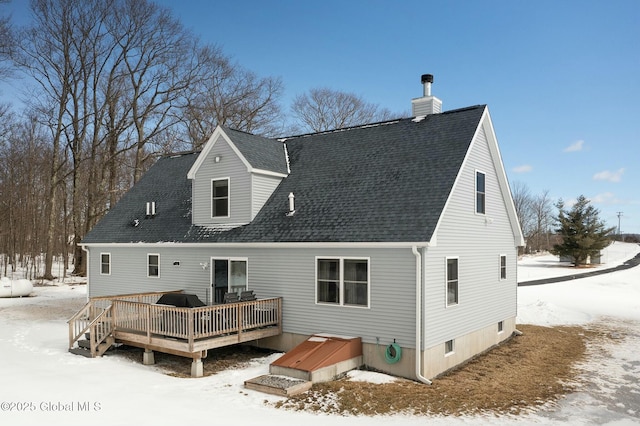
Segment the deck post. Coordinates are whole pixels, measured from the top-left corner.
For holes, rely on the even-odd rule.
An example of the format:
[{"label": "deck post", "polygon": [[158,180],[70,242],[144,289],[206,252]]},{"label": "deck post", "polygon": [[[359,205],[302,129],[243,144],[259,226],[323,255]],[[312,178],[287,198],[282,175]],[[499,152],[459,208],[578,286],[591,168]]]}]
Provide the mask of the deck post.
[{"label": "deck post", "polygon": [[153,351],[149,349],[145,349],[143,356],[143,365],[151,365],[155,364],[154,353]]},{"label": "deck post", "polygon": [[203,363],[201,358],[194,358],[192,363],[191,370],[191,377],[193,378],[202,377],[203,375]]}]

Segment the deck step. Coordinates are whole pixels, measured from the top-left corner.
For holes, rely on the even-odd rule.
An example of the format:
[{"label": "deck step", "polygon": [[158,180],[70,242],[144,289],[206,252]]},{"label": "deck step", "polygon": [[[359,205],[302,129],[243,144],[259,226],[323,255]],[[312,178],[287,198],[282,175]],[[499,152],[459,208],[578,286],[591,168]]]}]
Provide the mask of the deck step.
[{"label": "deck step", "polygon": [[[91,345],[90,340],[83,339],[77,341],[78,347],[70,349],[69,351],[75,354],[82,355],[88,357],[93,357],[91,354]],[[111,349],[116,340],[112,336],[108,336],[106,340],[97,347],[97,352],[96,356],[102,356],[107,350]]]},{"label": "deck step", "polygon": [[281,396],[290,396],[299,394],[308,391],[312,386],[312,382],[289,377],[267,374],[245,381],[244,384],[245,388],[255,390],[266,393]]},{"label": "deck step", "polygon": [[74,354],[83,356],[89,358],[93,358],[90,350],[88,349],[83,348],[79,347],[69,348],[69,352]]}]

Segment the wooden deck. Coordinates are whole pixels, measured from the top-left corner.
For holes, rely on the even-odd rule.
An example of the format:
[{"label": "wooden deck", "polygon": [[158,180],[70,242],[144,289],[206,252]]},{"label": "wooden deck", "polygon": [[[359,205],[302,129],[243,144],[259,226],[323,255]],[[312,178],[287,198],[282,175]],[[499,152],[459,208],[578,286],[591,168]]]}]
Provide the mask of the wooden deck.
[{"label": "wooden deck", "polygon": [[[75,345],[88,334],[90,342],[83,344],[90,357],[101,356],[114,342],[146,349],[145,357],[150,351],[158,351],[191,358],[197,363],[207,356],[207,350],[282,334],[282,298],[275,298],[200,307],[196,308],[186,308],[155,304],[160,297],[167,292],[159,292],[116,296],[93,298],[75,315],[69,321],[69,348],[71,352],[78,353],[82,350]],[[192,370],[192,375],[196,376],[201,366],[196,365]]]}]

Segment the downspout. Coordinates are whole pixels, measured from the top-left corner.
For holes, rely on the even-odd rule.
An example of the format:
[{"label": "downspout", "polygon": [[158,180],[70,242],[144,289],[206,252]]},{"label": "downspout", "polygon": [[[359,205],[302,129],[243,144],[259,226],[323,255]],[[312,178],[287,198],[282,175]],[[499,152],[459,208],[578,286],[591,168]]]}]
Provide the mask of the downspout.
[{"label": "downspout", "polygon": [[422,355],[421,351],[422,345],[422,302],[422,256],[417,246],[412,246],[412,251],[416,259],[416,328],[415,359],[415,373],[418,380],[426,384],[431,385],[433,382],[422,375],[421,361]]},{"label": "downspout", "polygon": [[89,293],[89,286],[90,266],[90,255],[89,251],[86,246],[86,245],[81,244],[81,249],[85,252],[86,256],[86,269],[87,285],[87,291],[86,293],[88,302],[90,300]]}]

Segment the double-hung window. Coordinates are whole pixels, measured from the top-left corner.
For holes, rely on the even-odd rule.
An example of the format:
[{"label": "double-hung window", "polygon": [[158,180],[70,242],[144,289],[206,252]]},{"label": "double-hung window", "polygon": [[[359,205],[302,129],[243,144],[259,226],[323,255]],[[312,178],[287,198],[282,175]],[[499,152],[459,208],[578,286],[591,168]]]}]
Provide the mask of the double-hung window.
[{"label": "double-hung window", "polygon": [[228,177],[223,179],[216,179],[212,180],[212,218],[221,217],[229,217],[229,181]]},{"label": "double-hung window", "polygon": [[343,305],[341,306],[352,306],[369,307],[369,259],[339,258],[317,258],[316,303]]},{"label": "double-hung window", "polygon": [[486,209],[485,178],[485,174],[476,170],[476,213],[481,214],[485,214]]},{"label": "double-hung window", "polygon": [[458,275],[458,258],[446,258],[446,305],[449,306],[458,304],[458,292],[459,288]]},{"label": "double-hung window", "polygon": [[158,254],[148,254],[147,257],[148,260],[147,265],[147,276],[150,277],[159,277],[159,264],[160,266],[159,259],[160,255]]},{"label": "double-hung window", "polygon": [[500,279],[502,280],[506,280],[507,276],[507,259],[506,255],[500,255]]},{"label": "double-hung window", "polygon": [[100,256],[100,274],[103,275],[110,275],[111,263],[111,257],[110,253],[101,253]]}]

